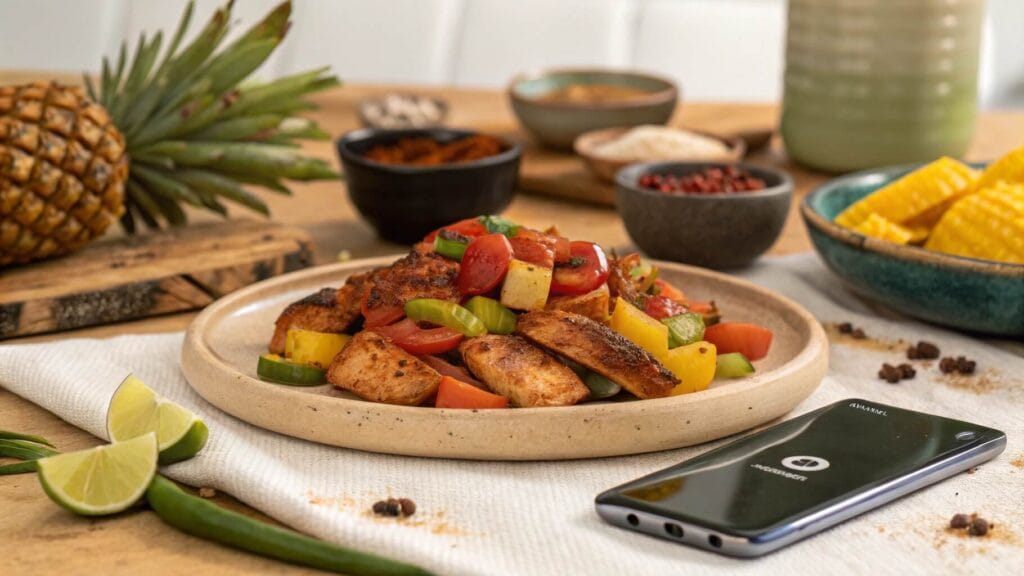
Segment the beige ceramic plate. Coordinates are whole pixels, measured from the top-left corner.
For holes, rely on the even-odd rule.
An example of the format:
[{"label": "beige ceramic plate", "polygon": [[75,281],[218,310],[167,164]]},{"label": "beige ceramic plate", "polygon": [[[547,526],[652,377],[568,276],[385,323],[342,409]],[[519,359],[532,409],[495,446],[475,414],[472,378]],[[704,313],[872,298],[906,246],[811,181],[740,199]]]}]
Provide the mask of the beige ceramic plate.
[{"label": "beige ceramic plate", "polygon": [[758,373],[746,379],[714,383],[708,391],[657,400],[587,403],[570,407],[477,411],[395,406],[363,401],[329,386],[302,388],[271,384],[257,379],[255,371],[258,355],[265,352],[277,314],[289,303],[325,286],[340,286],[348,275],[392,262],[388,257],[321,267],[272,279],[230,294],[205,309],[190,326],[183,349],[182,370],[193,388],[215,406],[251,424],[284,434],[342,447],[394,454],[473,459],[518,460],[551,460],[642,453],[693,445],[740,432],[782,416],[816,389],[827,369],[827,340],[818,322],[800,306],[773,293],[728,276],[688,266],[658,262],[662,276],[696,299],[715,299],[729,321],[754,321],[773,329],[775,337],[769,356],[756,363]]}]

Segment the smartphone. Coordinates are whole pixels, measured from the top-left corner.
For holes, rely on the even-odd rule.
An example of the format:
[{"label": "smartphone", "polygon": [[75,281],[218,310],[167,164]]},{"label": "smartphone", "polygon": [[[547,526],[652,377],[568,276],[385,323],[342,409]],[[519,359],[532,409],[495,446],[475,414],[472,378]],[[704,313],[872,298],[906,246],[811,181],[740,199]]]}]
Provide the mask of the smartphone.
[{"label": "smartphone", "polygon": [[1005,433],[984,426],[857,399],[844,400],[752,434],[677,465],[603,492],[596,499],[597,514],[613,525],[730,556],[756,558],[991,459],[1003,451],[1006,442]]}]

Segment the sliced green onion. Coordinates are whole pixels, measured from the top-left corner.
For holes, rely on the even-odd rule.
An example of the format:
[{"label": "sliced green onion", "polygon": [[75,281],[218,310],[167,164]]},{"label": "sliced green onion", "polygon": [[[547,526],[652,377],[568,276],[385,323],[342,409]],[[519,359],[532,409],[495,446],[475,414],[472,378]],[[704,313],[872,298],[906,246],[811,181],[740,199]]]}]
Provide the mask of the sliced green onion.
[{"label": "sliced green onion", "polygon": [[669,330],[669,347],[673,348],[693,343],[703,339],[705,327],[702,315],[698,313],[687,312],[682,314],[662,319],[661,322],[667,326]]},{"label": "sliced green onion", "polygon": [[514,332],[516,325],[516,315],[510,309],[493,299],[481,296],[475,296],[465,303],[465,308],[482,321],[488,333],[506,335]]},{"label": "sliced green onion", "polygon": [[405,312],[410,319],[447,327],[457,331],[468,337],[474,337],[483,335],[487,333],[487,329],[484,323],[470,311],[456,303],[437,299],[424,298],[411,300],[404,305]]}]

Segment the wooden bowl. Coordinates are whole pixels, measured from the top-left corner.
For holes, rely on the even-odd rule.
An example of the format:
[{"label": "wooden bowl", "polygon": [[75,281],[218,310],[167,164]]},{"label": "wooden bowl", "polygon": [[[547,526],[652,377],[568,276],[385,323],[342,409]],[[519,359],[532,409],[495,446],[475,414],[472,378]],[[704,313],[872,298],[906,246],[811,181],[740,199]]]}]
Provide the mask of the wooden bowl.
[{"label": "wooden bowl", "polygon": [[776,333],[769,356],[756,363],[758,372],[746,379],[716,382],[706,391],[662,399],[584,403],[576,406],[493,410],[465,410],[399,406],[364,401],[327,385],[309,388],[293,387],[260,381],[255,374],[258,355],[265,352],[277,315],[289,303],[323,287],[341,285],[349,275],[391,263],[393,256],[321,267],[286,275],[245,288],[216,301],[197,316],[187,332],[182,354],[182,370],[190,385],[211,404],[253,425],[300,438],[342,447],[401,455],[490,460],[550,460],[624,455],[671,449],[705,442],[740,432],[785,415],[818,386],[828,367],[828,342],[818,321],[796,303],[743,281],[706,270],[670,263],[658,263],[664,277],[701,301],[714,298],[729,320],[760,322]]},{"label": "wooden bowl", "polygon": [[725,154],[699,157],[692,156],[661,160],[652,160],[643,158],[621,159],[615,159],[595,154],[594,150],[599,146],[621,136],[633,127],[618,127],[588,132],[578,137],[574,143],[574,150],[584,161],[589,170],[602,181],[613,182],[618,171],[625,167],[633,164],[649,162],[705,162],[709,163],[720,162],[728,163],[737,162],[742,159],[746,151],[746,145],[743,139],[737,137],[727,138],[704,132],[692,130],[688,131],[722,141],[728,148]]},{"label": "wooden bowl", "polygon": [[831,180],[803,199],[800,210],[815,249],[830,269],[843,279],[850,288],[897,311],[938,324],[960,329],[1012,337],[1024,337],[1024,265],[963,257],[890,242],[866,236],[832,222],[841,211],[858,200],[902,176],[917,166],[901,166],[861,172]]}]

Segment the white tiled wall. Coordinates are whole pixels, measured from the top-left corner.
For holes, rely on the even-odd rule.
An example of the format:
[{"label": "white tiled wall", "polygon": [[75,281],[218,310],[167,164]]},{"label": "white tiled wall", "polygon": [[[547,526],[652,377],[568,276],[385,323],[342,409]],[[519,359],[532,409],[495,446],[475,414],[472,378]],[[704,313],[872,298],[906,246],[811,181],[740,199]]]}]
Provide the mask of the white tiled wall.
[{"label": "white tiled wall", "polygon": [[[281,49],[261,71],[265,73],[283,73],[328,64],[347,82],[364,81],[503,86],[514,73],[539,67],[600,65],[641,68],[677,78],[687,100],[770,101],[779,99],[785,24],[785,0],[294,0],[294,26]],[[170,35],[185,0],[0,0],[0,68],[76,71],[97,69],[101,54],[114,54],[122,37],[134,41],[140,31],[162,28]],[[990,14],[982,76],[982,97],[987,105],[1024,107],[1024,0],[988,0]],[[239,30],[275,5],[278,0],[237,0],[234,12]],[[221,0],[197,0],[193,29],[198,29]]]}]

